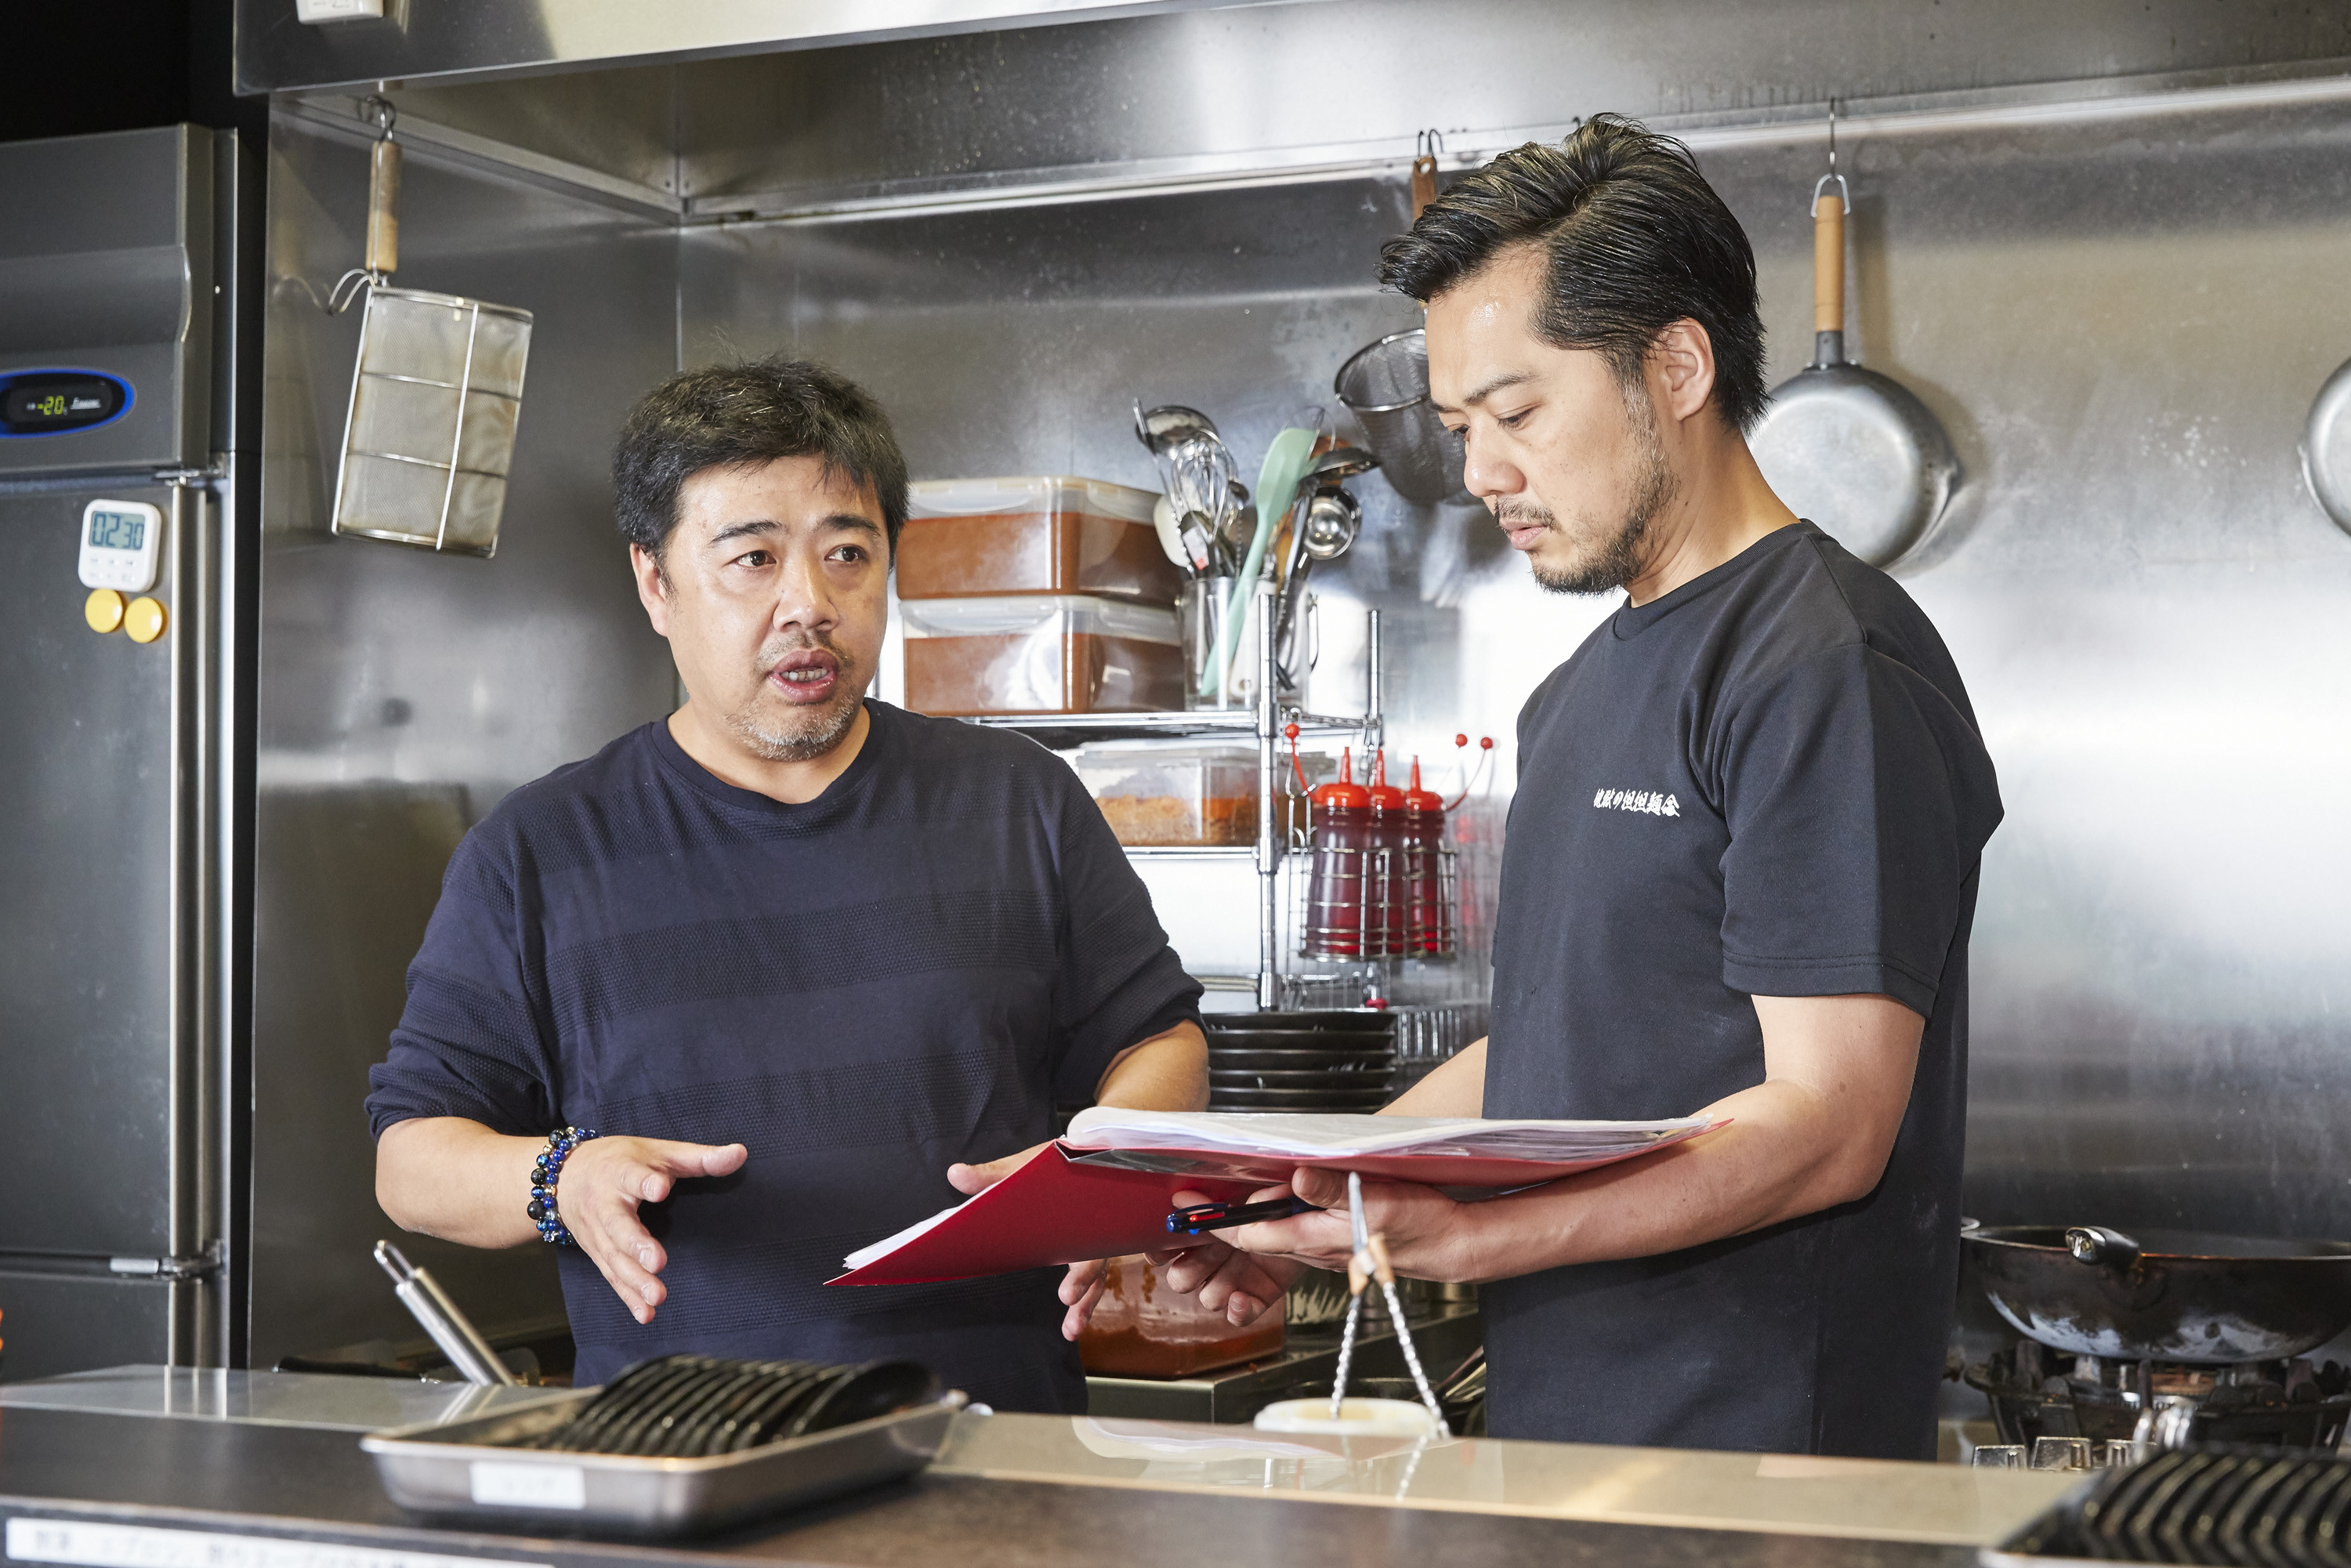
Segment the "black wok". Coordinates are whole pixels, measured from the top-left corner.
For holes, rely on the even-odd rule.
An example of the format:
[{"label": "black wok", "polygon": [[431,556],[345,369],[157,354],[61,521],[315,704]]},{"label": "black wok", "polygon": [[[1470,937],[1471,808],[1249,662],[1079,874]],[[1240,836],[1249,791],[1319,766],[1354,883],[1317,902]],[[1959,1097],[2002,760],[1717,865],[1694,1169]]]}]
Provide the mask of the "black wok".
[{"label": "black wok", "polygon": [[2035,1341],[2061,1351],[2117,1359],[2217,1364],[2282,1359],[2306,1354],[2351,1326],[2351,1243],[2314,1239],[2248,1238],[2199,1232],[2144,1230],[2128,1235],[2101,1227],[1974,1227],[1962,1231],[1963,1248],[1994,1307],[2011,1323]]}]

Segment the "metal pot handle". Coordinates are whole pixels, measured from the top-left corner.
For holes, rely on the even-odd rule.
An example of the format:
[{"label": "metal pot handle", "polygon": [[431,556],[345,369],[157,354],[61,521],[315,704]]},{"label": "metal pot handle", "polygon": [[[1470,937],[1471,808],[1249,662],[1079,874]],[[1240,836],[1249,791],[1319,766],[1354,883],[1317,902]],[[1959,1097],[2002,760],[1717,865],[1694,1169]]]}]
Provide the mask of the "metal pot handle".
[{"label": "metal pot handle", "polygon": [[2126,1234],[2109,1228],[2092,1226],[2069,1227],[2064,1236],[2068,1251],[2080,1263],[2126,1270],[2139,1260],[2143,1250],[2139,1243]]}]

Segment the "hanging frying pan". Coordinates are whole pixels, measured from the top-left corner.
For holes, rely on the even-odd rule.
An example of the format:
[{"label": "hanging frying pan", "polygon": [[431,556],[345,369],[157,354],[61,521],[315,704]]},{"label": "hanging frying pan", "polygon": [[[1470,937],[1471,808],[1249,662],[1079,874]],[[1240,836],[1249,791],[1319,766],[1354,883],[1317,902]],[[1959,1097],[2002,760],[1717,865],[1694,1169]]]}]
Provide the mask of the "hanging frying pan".
[{"label": "hanging frying pan", "polygon": [[1844,179],[1834,172],[1834,141],[1831,171],[1815,187],[1815,352],[1813,361],[1776,389],[1750,444],[1766,480],[1792,510],[1815,523],[1859,558],[1877,567],[1888,566],[1917,542],[1945,507],[1959,475],[1948,436],[1931,413],[1906,387],[1884,375],[1846,361],[1844,352],[1844,219],[1847,205]]},{"label": "hanging frying pan", "polygon": [[2304,478],[2314,497],[2337,526],[2351,532],[2351,361],[2335,370],[2322,387],[2308,414],[2300,452]]}]

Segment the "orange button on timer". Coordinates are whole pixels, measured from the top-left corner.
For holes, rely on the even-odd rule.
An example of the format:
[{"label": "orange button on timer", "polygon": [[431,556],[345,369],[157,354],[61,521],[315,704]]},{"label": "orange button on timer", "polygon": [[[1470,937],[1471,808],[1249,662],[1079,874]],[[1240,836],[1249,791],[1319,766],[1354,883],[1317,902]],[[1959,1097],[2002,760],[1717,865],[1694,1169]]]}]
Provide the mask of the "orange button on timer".
[{"label": "orange button on timer", "polygon": [[125,605],[122,596],[116,590],[101,588],[92,591],[86,600],[85,610],[86,622],[94,632],[110,634],[123,623]]},{"label": "orange button on timer", "polygon": [[130,602],[124,612],[125,630],[132,641],[141,643],[151,643],[162,636],[168,623],[168,615],[165,607],[153,598],[142,596]]}]

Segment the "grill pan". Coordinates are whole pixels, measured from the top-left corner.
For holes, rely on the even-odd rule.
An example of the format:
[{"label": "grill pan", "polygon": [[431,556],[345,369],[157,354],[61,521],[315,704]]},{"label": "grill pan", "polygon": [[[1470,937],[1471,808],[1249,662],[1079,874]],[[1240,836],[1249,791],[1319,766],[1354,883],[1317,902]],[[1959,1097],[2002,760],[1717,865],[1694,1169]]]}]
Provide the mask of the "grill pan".
[{"label": "grill pan", "polygon": [[[968,1402],[956,1390],[867,1419],[698,1458],[565,1450],[554,1447],[595,1399],[593,1391],[451,1426],[421,1425],[370,1435],[360,1440],[394,1503],[435,1518],[646,1537],[695,1534],[905,1477],[925,1467],[944,1444],[954,1415]],[[703,1404],[727,1381],[723,1364],[705,1363],[703,1368],[669,1372],[684,1410],[696,1402],[682,1385],[698,1381]],[[822,1418],[812,1406],[795,1415],[795,1427]],[[653,1437],[649,1426],[632,1436],[641,1447]]]}]

